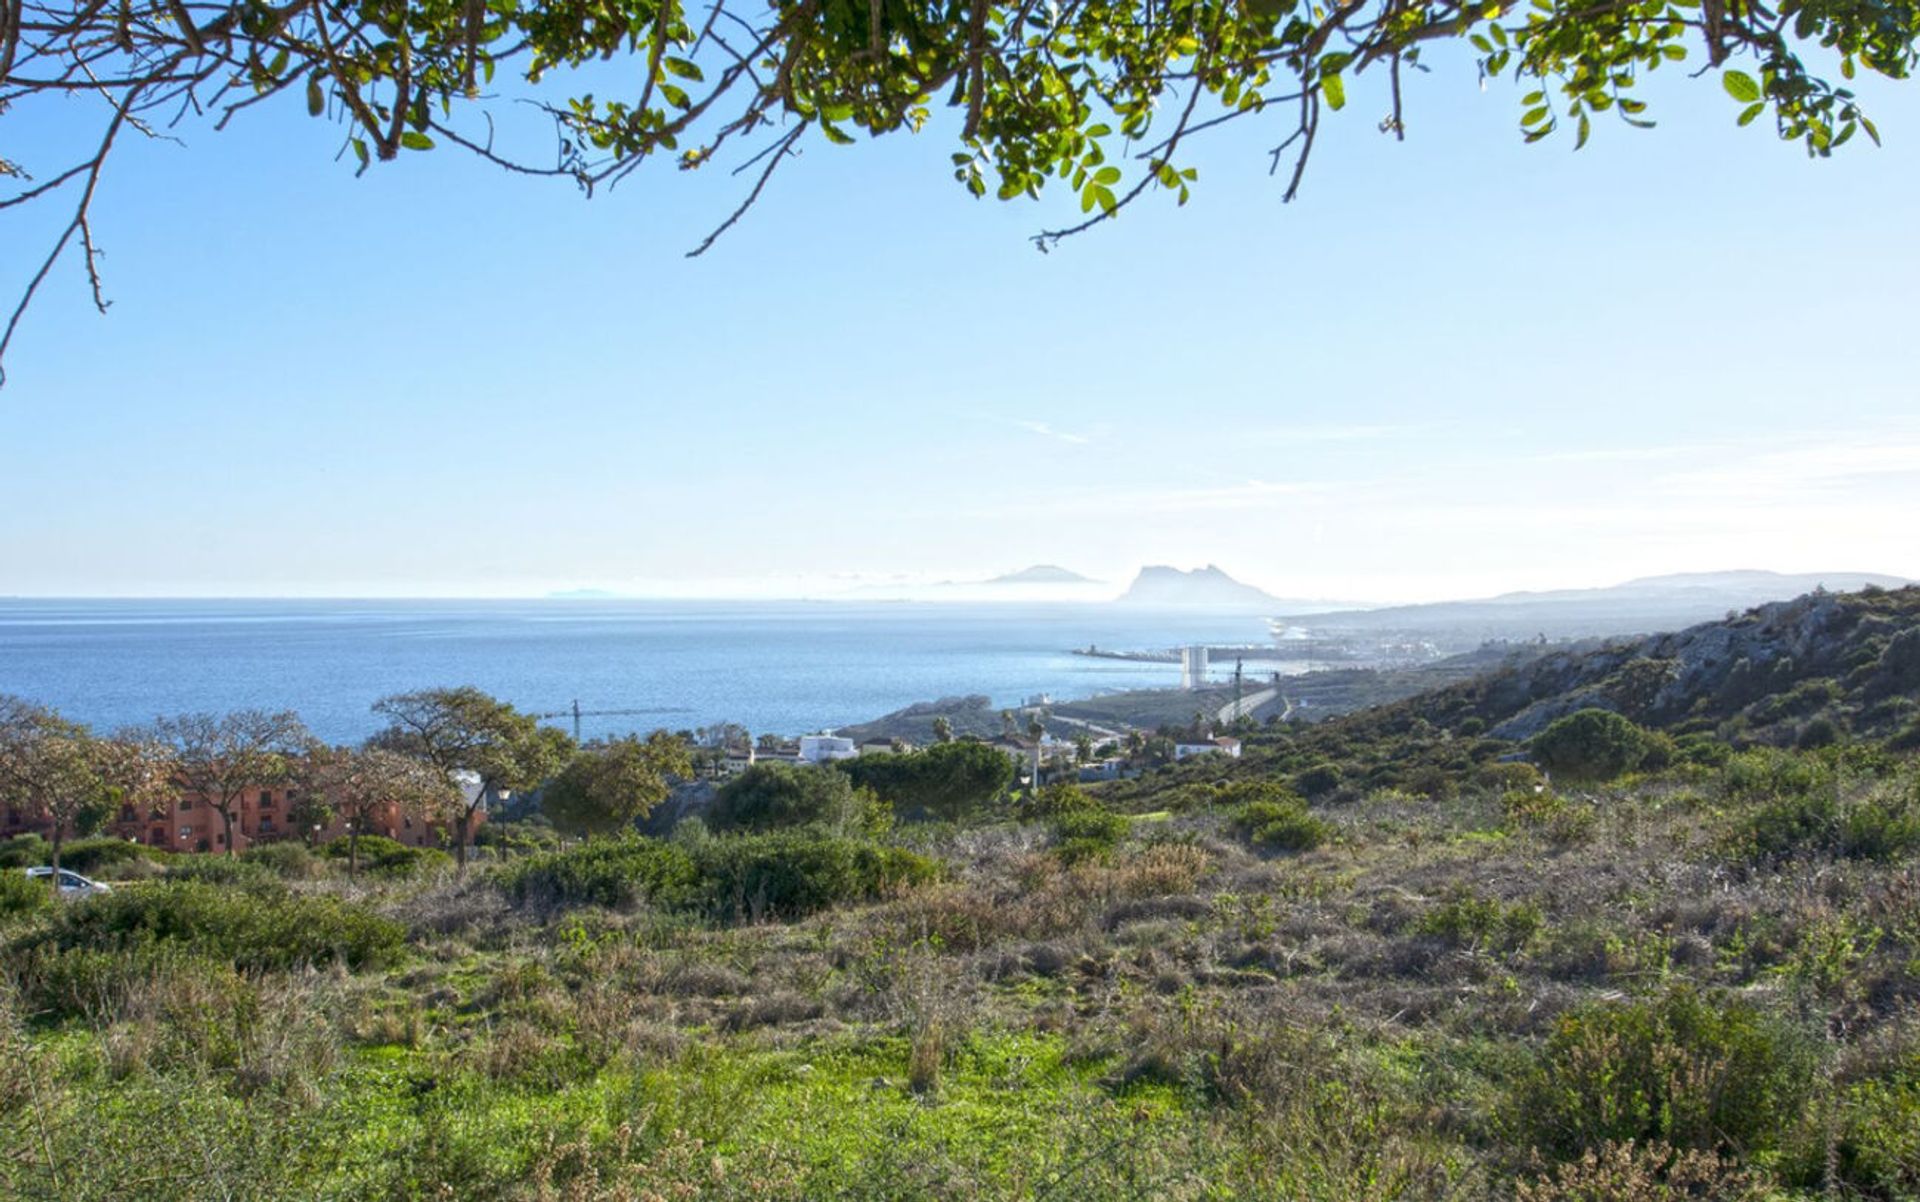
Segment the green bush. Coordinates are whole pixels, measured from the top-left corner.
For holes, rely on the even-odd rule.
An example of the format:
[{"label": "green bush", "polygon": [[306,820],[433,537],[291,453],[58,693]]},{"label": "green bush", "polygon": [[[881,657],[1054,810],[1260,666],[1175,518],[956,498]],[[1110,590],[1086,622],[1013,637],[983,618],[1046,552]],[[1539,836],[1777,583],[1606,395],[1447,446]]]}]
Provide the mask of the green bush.
[{"label": "green bush", "polygon": [[326,843],[321,850],[322,856],[346,862],[352,854],[356,854],[360,871],[396,878],[415,876],[427,871],[448,869],[452,866],[452,857],[440,849],[411,847],[389,838],[377,835],[360,835],[357,841],[357,853],[350,853],[350,840],[343,836]]},{"label": "green bush", "polygon": [[282,879],[289,880],[313,879],[324,874],[324,867],[303,843],[295,841],[282,841],[253,846],[241,854],[241,860],[261,865]]},{"label": "green bush", "polygon": [[1293,789],[1303,797],[1316,800],[1326,797],[1338,790],[1344,779],[1342,771],[1338,764],[1325,762],[1307,768],[1296,774],[1293,780]]},{"label": "green bush", "polygon": [[1610,780],[1648,764],[1649,758],[1664,759],[1665,746],[1636,724],[1616,712],[1589,707],[1556,720],[1532,739],[1528,747],[1534,759],[1549,772],[1571,780],[1596,782]]},{"label": "green bush", "polygon": [[515,905],[560,906],[594,905],[622,908],[645,903],[669,908],[691,902],[699,873],[693,858],[680,844],[636,836],[596,841],[577,848],[535,854],[503,866],[495,877]]},{"label": "green bush", "polygon": [[1656,999],[1592,1005],[1564,1016],[1511,1098],[1510,1118],[1522,1143],[1568,1159],[1616,1140],[1663,1141],[1678,1147],[1755,1154],[1774,1150],[1795,1121],[1810,1088],[1812,1061],[1796,1032],[1741,1000],[1716,1001],[1683,985]]},{"label": "green bush", "polygon": [[155,858],[153,850],[139,843],[113,837],[96,837],[65,843],[61,850],[61,863],[63,867],[86,876],[100,878],[118,878],[121,870],[136,863],[143,866]]},{"label": "green bush", "polygon": [[902,849],[811,831],[791,831],[717,838],[701,846],[698,857],[703,896],[710,911],[722,918],[798,917],[839,903],[879,899],[907,886],[929,882],[939,874],[936,861]]},{"label": "green bush", "polygon": [[0,867],[0,920],[39,912],[53,905],[54,891],[46,881],[28,878],[22,869]]},{"label": "green bush", "polygon": [[1270,798],[1246,802],[1237,807],[1230,822],[1231,828],[1256,846],[1279,851],[1303,851],[1317,848],[1332,838],[1335,830],[1330,823],[1310,813],[1298,799]]},{"label": "green bush", "polygon": [[1835,792],[1837,782],[1831,765],[1816,757],[1765,749],[1757,749],[1734,754],[1726,760],[1721,773],[1722,792],[1730,802],[1766,801],[1786,797],[1798,798]]},{"label": "green bush", "polygon": [[1059,812],[1052,820],[1056,856],[1068,864],[1107,859],[1125,838],[1130,829],[1130,823],[1124,816],[1091,805]]},{"label": "green bush", "polygon": [[16,951],[44,947],[60,951],[122,951],[150,944],[178,944],[209,958],[228,961],[243,972],[339,963],[356,970],[396,963],[404,949],[405,930],[401,925],[344,899],[323,895],[295,895],[278,886],[231,889],[200,882],[166,880],[62,906],[49,926],[16,944]]},{"label": "green bush", "polygon": [[1896,782],[1877,782],[1864,795],[1842,798],[1831,766],[1781,754],[1759,756],[1749,753],[1731,760],[1727,773],[1729,797],[1759,798],[1762,802],[1734,829],[1735,853],[1758,861],[1781,861],[1803,854],[1886,862],[1920,851],[1920,800]]},{"label": "green bush", "polygon": [[0,869],[21,869],[49,864],[51,855],[51,845],[38,834],[28,833],[0,841]]},{"label": "green bush", "polygon": [[783,828],[816,825],[841,833],[879,834],[891,823],[891,809],[870,790],[857,787],[847,773],[830,768],[768,763],[753,765],[718,790],[704,818],[714,831],[738,830],[760,832]]},{"label": "green bush", "polygon": [[249,858],[236,858],[219,855],[200,854],[183,857],[168,867],[165,876],[168,881],[182,881],[224,886],[252,886],[275,883],[279,878],[269,865]]},{"label": "green bush", "polygon": [[1026,793],[1017,806],[1017,815],[1022,822],[1046,821],[1071,812],[1095,808],[1099,805],[1089,793],[1074,783],[1060,782]]},{"label": "green bush", "polygon": [[1538,906],[1523,901],[1508,903],[1469,891],[1461,891],[1426,911],[1414,924],[1415,933],[1444,940],[1455,945],[1511,954],[1524,947],[1544,927],[1544,918]]}]

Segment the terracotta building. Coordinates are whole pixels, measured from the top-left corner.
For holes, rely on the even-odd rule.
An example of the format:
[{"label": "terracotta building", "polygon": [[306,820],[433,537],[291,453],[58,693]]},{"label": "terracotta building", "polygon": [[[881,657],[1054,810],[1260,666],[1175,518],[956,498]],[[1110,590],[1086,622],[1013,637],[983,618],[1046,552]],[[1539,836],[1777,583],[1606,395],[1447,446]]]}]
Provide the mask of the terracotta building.
[{"label": "terracotta building", "polygon": [[[219,811],[199,794],[183,794],[165,807],[143,812],[127,805],[104,826],[102,833],[155,847],[184,852],[226,852],[225,830]],[[294,818],[298,791],[282,787],[245,791],[235,813],[233,836],[236,851],[257,844],[297,838],[326,843],[347,833],[344,821],[337,817],[324,830],[300,829]],[[362,833],[382,835],[412,847],[439,847],[447,841],[445,825],[405,814],[395,805],[376,813]],[[28,833],[48,834],[50,824],[39,816],[11,806],[0,806],[0,839]],[[485,822],[486,806],[478,807],[469,826],[469,840]]]}]

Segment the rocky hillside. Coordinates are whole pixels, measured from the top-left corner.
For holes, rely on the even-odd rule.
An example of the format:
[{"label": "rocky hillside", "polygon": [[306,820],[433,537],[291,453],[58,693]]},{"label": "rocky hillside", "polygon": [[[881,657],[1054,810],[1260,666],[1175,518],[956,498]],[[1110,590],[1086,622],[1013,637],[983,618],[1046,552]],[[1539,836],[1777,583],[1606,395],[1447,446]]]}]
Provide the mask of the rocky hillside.
[{"label": "rocky hillside", "polygon": [[1595,649],[1554,653],[1352,719],[1366,724],[1418,717],[1453,730],[1472,719],[1492,737],[1517,740],[1529,737],[1560,716],[1591,706],[1617,711],[1642,724],[1680,734],[1712,732],[1730,740],[1786,744],[1802,740],[1816,723],[1830,723],[1834,734],[1881,739],[1915,730],[1920,713],[1920,587],[1842,594],[1818,592],[1672,633],[1609,643]]}]

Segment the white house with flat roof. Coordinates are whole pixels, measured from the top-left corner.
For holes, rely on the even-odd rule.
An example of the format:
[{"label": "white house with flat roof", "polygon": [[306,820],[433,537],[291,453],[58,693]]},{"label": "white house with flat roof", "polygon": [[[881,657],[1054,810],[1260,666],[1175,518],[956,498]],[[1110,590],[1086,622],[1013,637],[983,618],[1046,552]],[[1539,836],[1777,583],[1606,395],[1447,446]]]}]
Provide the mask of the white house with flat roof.
[{"label": "white house with flat roof", "polygon": [[855,758],[859,753],[853,739],[828,735],[807,735],[800,739],[799,758],[807,763],[818,764],[835,760]]}]

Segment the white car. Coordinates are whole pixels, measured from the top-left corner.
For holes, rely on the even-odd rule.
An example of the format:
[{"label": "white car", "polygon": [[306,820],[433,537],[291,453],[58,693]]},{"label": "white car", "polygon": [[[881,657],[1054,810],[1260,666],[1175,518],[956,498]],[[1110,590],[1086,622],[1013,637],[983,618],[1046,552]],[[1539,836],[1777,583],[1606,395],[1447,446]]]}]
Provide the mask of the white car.
[{"label": "white car", "polygon": [[[69,870],[61,869],[59,873],[58,891],[61,896],[67,898],[76,898],[111,893],[109,885],[93,881]],[[54,870],[47,866],[28,868],[24,870],[28,878],[43,880],[52,877]]]}]

